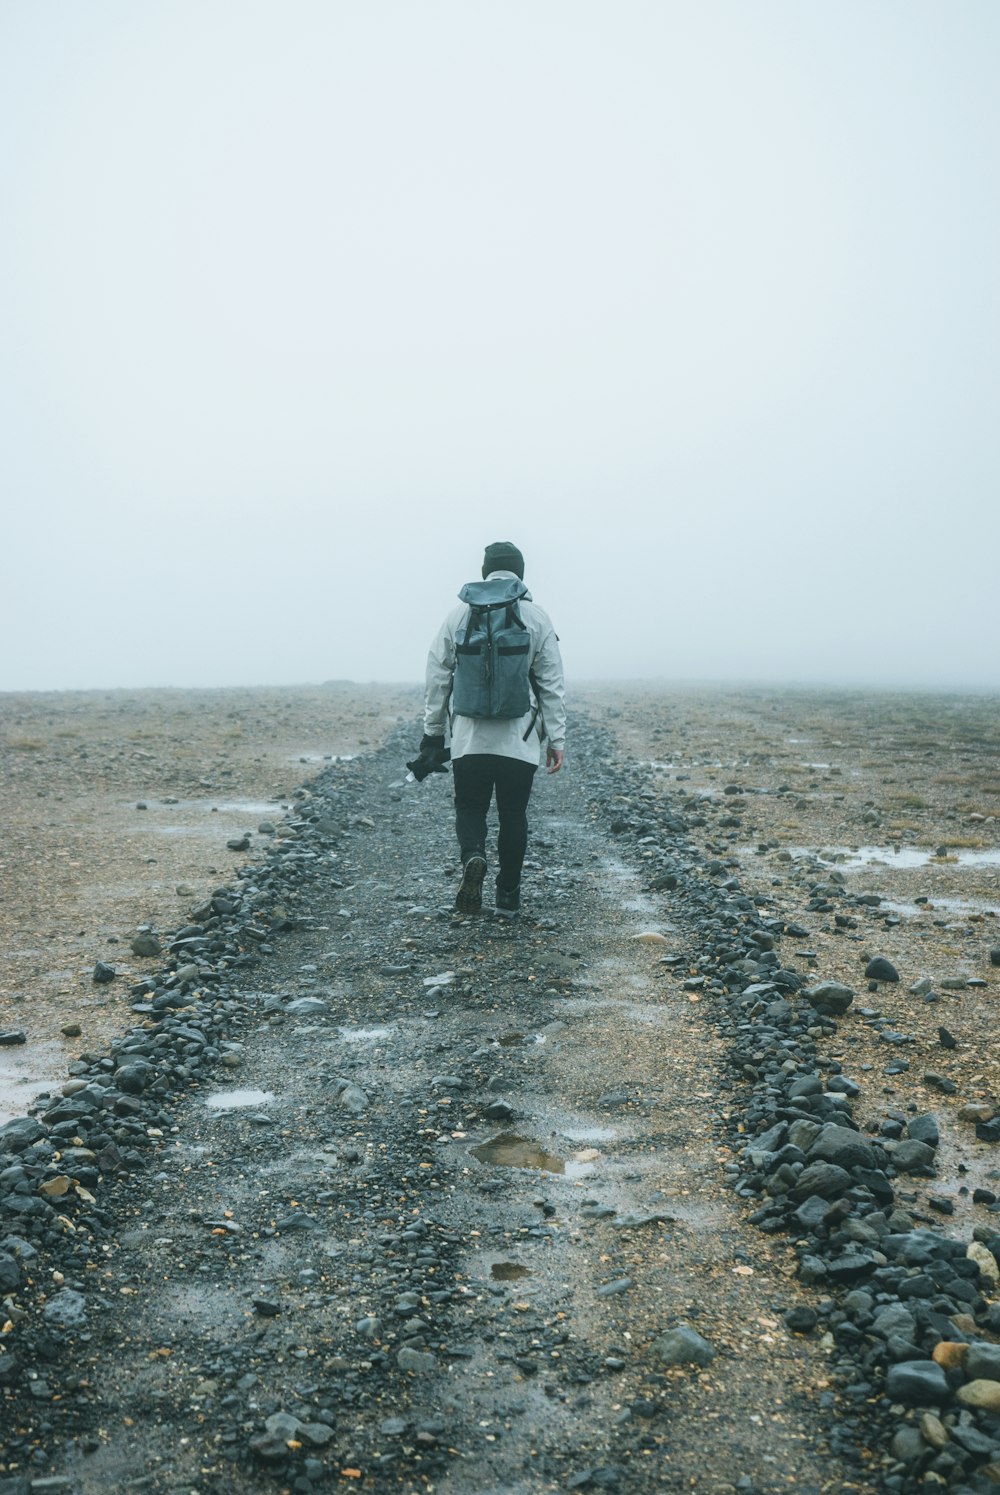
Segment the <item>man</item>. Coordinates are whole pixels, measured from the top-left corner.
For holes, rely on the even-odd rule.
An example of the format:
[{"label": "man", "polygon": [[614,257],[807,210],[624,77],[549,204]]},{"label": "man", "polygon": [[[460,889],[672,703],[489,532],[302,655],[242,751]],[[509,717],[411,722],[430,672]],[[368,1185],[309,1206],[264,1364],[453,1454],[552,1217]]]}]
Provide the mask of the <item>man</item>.
[{"label": "man", "polygon": [[[486,822],[494,794],[499,821],[496,911],[510,918],[519,910],[521,871],[527,843],[527,806],[544,741],[547,772],[556,773],[563,767],[565,743],[564,676],[558,641],[550,619],[523,587],[524,559],[519,549],[508,541],[487,546],[482,571],[484,582],[521,582],[509,592],[518,594],[514,627],[523,627],[533,702],[522,716],[460,715],[461,695],[453,704],[450,751],[454,779],[457,834],[464,871],[454,907],[463,915],[480,912],[486,869]],[[423,773],[444,767],[447,718],[455,677],[458,643],[466,637],[471,608],[464,604],[452,609],[430,649],[427,663],[424,730],[418,762]],[[475,591],[479,583],[462,590]]]}]

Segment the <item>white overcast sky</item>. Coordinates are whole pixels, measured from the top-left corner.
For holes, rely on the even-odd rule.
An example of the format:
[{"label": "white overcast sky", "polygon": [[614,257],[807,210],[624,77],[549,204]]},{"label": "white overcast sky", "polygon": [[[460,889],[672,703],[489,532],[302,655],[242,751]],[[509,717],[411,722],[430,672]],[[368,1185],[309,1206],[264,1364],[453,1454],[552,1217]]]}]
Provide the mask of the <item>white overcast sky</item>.
[{"label": "white overcast sky", "polygon": [[1000,4],[990,0],[172,0],[0,0],[0,689],[420,679],[429,639],[490,540],[513,539],[527,554],[526,581],[554,618],[570,675],[997,685],[1000,428]]}]

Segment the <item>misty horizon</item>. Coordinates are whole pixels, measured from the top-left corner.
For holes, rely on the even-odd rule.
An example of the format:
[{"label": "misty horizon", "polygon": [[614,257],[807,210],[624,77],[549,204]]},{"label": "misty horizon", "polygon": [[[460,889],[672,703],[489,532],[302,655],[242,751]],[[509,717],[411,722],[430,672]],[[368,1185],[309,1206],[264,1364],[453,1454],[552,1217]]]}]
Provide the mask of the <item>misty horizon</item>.
[{"label": "misty horizon", "polygon": [[341,679],[419,683],[429,642],[490,541],[511,539],[525,552],[527,585],[556,625],[569,679],[951,690],[1000,690],[997,593],[1000,347],[1000,99],[995,86],[1000,10],[988,0],[848,0],[834,7],[682,0],[490,5],[483,0],[244,3],[133,6],[113,0],[53,11],[16,0],[0,11],[0,150],[5,184],[0,259],[0,463],[5,541],[0,690],[191,688]]}]

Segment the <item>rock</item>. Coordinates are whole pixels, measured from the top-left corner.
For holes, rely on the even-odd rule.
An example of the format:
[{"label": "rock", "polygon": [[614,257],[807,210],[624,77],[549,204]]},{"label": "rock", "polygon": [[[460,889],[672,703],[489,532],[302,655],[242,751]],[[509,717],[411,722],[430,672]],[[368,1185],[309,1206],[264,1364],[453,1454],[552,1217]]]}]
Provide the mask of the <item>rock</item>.
[{"label": "rock", "polygon": [[895,1461],[909,1465],[919,1462],[926,1455],[926,1445],[917,1428],[905,1424],[897,1430],[890,1443],[890,1454]]},{"label": "rock", "polygon": [[893,1303],[882,1307],[876,1314],[871,1327],[873,1333],[886,1339],[895,1336],[911,1341],[916,1333],[915,1320],[909,1310],[899,1303]]},{"label": "rock", "polygon": [[869,980],[891,983],[898,983],[900,979],[899,973],[894,965],[884,957],[876,957],[869,961],[865,969],[865,977]]},{"label": "rock", "polygon": [[907,1132],[909,1137],[924,1143],[932,1149],[937,1148],[939,1144],[939,1131],[936,1118],[930,1112],[912,1118],[907,1125]]},{"label": "rock", "polygon": [[924,1173],[933,1166],[935,1155],[934,1149],[925,1143],[914,1139],[900,1141],[890,1155],[896,1169],[905,1173]]},{"label": "rock", "polygon": [[36,1119],[29,1117],[16,1117],[0,1127],[0,1154],[6,1152],[19,1153],[36,1142],[45,1135],[45,1129]]},{"label": "rock", "polygon": [[117,1088],[127,1095],[140,1095],[155,1075],[152,1066],[145,1061],[137,1060],[123,1065],[116,1071],[114,1077]]},{"label": "rock", "polygon": [[324,1447],[334,1438],[334,1429],[322,1423],[305,1423],[300,1425],[298,1432],[299,1439],[313,1447]]},{"label": "rock", "polygon": [[4,1251],[0,1251],[0,1298],[16,1292],[23,1281],[23,1274],[21,1266],[15,1258]]},{"label": "rock", "polygon": [[401,1371],[411,1373],[415,1375],[426,1375],[431,1373],[437,1368],[437,1357],[431,1353],[404,1347],[396,1354],[397,1366]]},{"label": "rock", "polygon": [[874,1150],[855,1130],[829,1122],[822,1129],[807,1153],[809,1161],[821,1161],[833,1163],[848,1170],[854,1167],[874,1169],[877,1161]]},{"label": "rock", "polygon": [[92,981],[97,984],[106,984],[111,982],[116,979],[117,973],[116,969],[112,966],[102,961],[97,961],[92,974]]},{"label": "rock", "polygon": [[811,987],[804,988],[802,994],[816,1011],[824,1015],[839,1016],[847,1012],[856,995],[853,989],[841,983],[830,981]]},{"label": "rock", "polygon": [[70,1330],[82,1328],[86,1324],[87,1310],[86,1300],[83,1295],[66,1287],[55,1294],[45,1305],[41,1314],[47,1324]]},{"label": "rock", "polygon": [[978,1140],[994,1143],[1000,1141],[1000,1116],[986,1123],[977,1123],[975,1133]]},{"label": "rock", "polygon": [[958,1091],[956,1083],[949,1078],[934,1071],[924,1072],[923,1079],[925,1083],[945,1094],[954,1094]]},{"label": "rock", "polygon": [[626,1292],[634,1286],[634,1281],[627,1276],[599,1286],[596,1290],[595,1296],[602,1298],[616,1296]]},{"label": "rock", "polygon": [[18,1046],[26,1043],[26,1034],[24,1030],[7,1030],[0,1033],[0,1047]]},{"label": "rock", "polygon": [[230,838],[226,841],[227,848],[236,852],[241,852],[249,850],[250,846],[250,838],[247,833],[241,836]]},{"label": "rock", "polygon": [[909,1405],[918,1404],[945,1405],[950,1401],[950,1388],[943,1369],[932,1360],[914,1360],[891,1366],[886,1376],[886,1392],[890,1399]]},{"label": "rock", "polygon": [[970,1102],[959,1107],[957,1113],[958,1119],[965,1122],[986,1123],[993,1119],[996,1112],[995,1106],[988,1102]]},{"label": "rock", "polygon": [[368,1103],[367,1095],[356,1085],[345,1080],[338,1082],[335,1092],[338,1103],[345,1109],[356,1115],[360,1115],[366,1110]]},{"label": "rock", "polygon": [[993,947],[990,951],[990,961],[992,966],[996,967],[1000,967],[1000,947]]},{"label": "rock", "polygon": [[144,932],[136,935],[131,942],[132,953],[139,957],[148,958],[154,958],[162,955],[162,946],[154,934]]},{"label": "rock", "polygon": [[784,1322],[791,1332],[803,1334],[810,1333],[817,1325],[819,1317],[815,1309],[804,1305],[794,1307],[786,1312],[784,1316]]},{"label": "rock", "polygon": [[969,1350],[968,1344],[961,1342],[942,1340],[935,1345],[932,1355],[934,1362],[946,1370],[961,1368]]},{"label": "rock", "polygon": [[507,1102],[498,1101],[492,1103],[485,1109],[484,1114],[486,1118],[495,1121],[512,1121],[515,1116],[515,1108]]},{"label": "rock", "polygon": [[707,1367],[715,1357],[717,1351],[696,1330],[685,1324],[681,1324],[658,1337],[651,1346],[651,1352],[664,1365],[692,1364]]},{"label": "rock", "polygon": [[967,1347],[964,1368],[967,1378],[971,1380],[984,1379],[992,1381],[1000,1381],[1000,1345],[977,1341]]},{"label": "rock", "polygon": [[822,1131],[822,1124],[808,1120],[803,1117],[792,1122],[787,1131],[787,1140],[789,1145],[799,1148],[803,1153],[807,1153]]},{"label": "rock", "polygon": [[330,1004],[322,998],[305,996],[290,1001],[285,1009],[288,1014],[300,1017],[330,1013]]},{"label": "rock", "polygon": [[[968,1247],[966,1254],[967,1258],[975,1263],[978,1268],[980,1276],[980,1282],[994,1287],[1000,1284],[1000,1267],[995,1256],[983,1243],[973,1240]],[[1000,1379],[1000,1369],[998,1369],[997,1379]]]},{"label": "rock", "polygon": [[957,1400],[965,1406],[986,1411],[994,1415],[1000,1413],[1000,1381],[989,1379],[976,1379],[959,1388],[956,1394]]},{"label": "rock", "polygon": [[953,1050],[957,1048],[958,1042],[948,1029],[943,1026],[938,1026],[938,1040],[941,1047],[947,1050]]},{"label": "rock", "polygon": [[919,1426],[921,1437],[931,1447],[937,1450],[943,1449],[949,1441],[949,1435],[945,1426],[935,1414],[926,1411],[921,1418]]},{"label": "rock", "polygon": [[814,1195],[826,1200],[838,1197],[852,1186],[852,1176],[843,1168],[833,1163],[815,1162],[807,1165],[799,1176],[791,1192],[792,1197],[798,1201]]}]

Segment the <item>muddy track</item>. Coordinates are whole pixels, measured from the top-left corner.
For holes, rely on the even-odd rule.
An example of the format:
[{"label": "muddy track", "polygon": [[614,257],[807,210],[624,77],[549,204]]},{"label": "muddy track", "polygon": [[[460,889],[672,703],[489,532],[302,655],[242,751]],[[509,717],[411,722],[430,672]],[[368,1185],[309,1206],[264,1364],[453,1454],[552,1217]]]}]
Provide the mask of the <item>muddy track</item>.
[{"label": "muddy track", "polygon": [[[691,956],[691,930],[672,921],[670,894],[646,892],[641,840],[624,861],[610,832],[615,776],[605,744],[578,728],[570,770],[536,785],[522,918],[454,919],[455,862],[447,778],[399,788],[403,739],[372,755],[325,771],[297,806],[326,827],[302,849],[295,891],[284,900],[290,932],[250,945],[212,996],[224,1019],[229,1063],[170,1092],[132,1170],[103,1185],[96,1205],[67,1220],[62,1246],[41,1249],[11,1337],[22,1374],[7,1377],[0,1491],[305,1492],[333,1487],[494,1495],[543,1490],[864,1491],[865,1424],[844,1414],[823,1346],[788,1331],[782,1316],[803,1299],[790,1246],[752,1230],[730,1188],[735,1107],[711,993],[681,982],[663,956]],[[76,1321],[42,1320],[44,1293],[79,1293]]]}]

